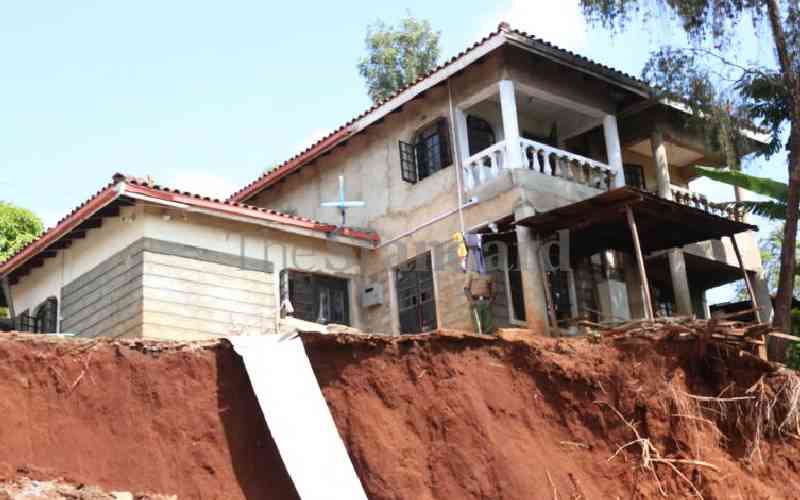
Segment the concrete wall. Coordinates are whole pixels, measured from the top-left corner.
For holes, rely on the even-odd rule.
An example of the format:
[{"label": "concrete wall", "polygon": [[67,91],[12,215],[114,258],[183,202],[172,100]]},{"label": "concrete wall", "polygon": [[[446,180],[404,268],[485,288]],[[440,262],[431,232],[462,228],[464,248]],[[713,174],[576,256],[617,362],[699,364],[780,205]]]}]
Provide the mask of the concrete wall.
[{"label": "concrete wall", "polygon": [[284,269],[317,272],[350,279],[351,322],[360,327],[361,250],[344,244],[182,211],[139,204],[122,210],[123,217],[106,218],[101,227],[89,231],[84,239],[78,240],[68,249],[60,251],[12,288],[16,312],[33,309],[52,295],[59,299],[64,330],[89,335],[124,335],[182,339],[233,333],[256,334],[274,330],[279,292],[277,274]]},{"label": "concrete wall", "polygon": [[93,337],[98,335],[140,337],[142,333],[143,267],[143,238],[131,245],[65,285],[60,292],[60,313],[62,320],[61,331]]},{"label": "concrete wall", "polygon": [[61,298],[61,288],[126,248],[131,244],[145,235],[144,219],[136,216],[136,210],[132,208],[122,208],[120,217],[105,219],[101,227],[88,230],[85,239],[75,240],[70,248],[59,251],[56,256],[45,260],[43,266],[32,270],[30,274],[22,278],[12,289],[15,312],[19,314],[26,310],[32,311],[50,296]]},{"label": "concrete wall", "polygon": [[169,245],[159,245],[158,252],[143,252],[143,270],[142,337],[147,338],[158,338],[178,340],[191,340],[230,335],[256,335],[273,333],[275,329],[276,308],[275,281],[271,266],[264,266],[269,271],[262,271],[177,255]]},{"label": "concrete wall", "polygon": [[[656,167],[655,160],[651,157],[643,155],[631,150],[623,150],[623,162],[626,164],[642,165],[645,179],[645,185],[647,190],[657,194],[657,186]],[[670,166],[670,180],[672,184],[688,189],[689,187],[689,175],[688,168],[679,168],[674,166]]]},{"label": "concrete wall", "polygon": [[[428,91],[424,96],[405,105],[401,112],[390,114],[379,124],[372,126],[365,132],[354,137],[330,154],[303,168],[300,173],[265,191],[249,202],[255,205],[289,211],[328,222],[339,222],[337,209],[320,207],[320,202],[336,200],[338,196],[338,177],[343,174],[347,199],[366,201],[366,207],[348,210],[348,225],[367,226],[376,230],[385,238],[423,222],[429,211],[425,210],[426,205],[432,203],[453,208],[457,203],[455,168],[448,167],[414,184],[403,181],[401,177],[398,141],[412,142],[417,132],[442,117],[450,117],[447,86],[440,86]],[[482,64],[453,78],[452,85],[455,103],[500,80],[500,58],[494,54]]]},{"label": "concrete wall", "polygon": [[[710,240],[688,245],[682,248],[685,252],[722,262],[738,269],[739,265],[732,244],[728,238],[724,238],[721,240]],[[750,231],[736,235],[737,244],[741,253],[745,269],[756,272],[762,270],[762,265],[758,243],[757,233]]]}]

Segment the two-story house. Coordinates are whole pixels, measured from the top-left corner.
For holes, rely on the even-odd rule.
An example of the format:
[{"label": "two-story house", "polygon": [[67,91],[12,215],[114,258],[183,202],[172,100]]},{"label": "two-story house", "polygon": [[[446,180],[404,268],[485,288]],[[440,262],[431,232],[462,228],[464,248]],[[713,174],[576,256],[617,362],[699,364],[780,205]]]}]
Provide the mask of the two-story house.
[{"label": "two-story house", "polygon": [[[175,338],[274,331],[279,316],[290,314],[309,321],[344,323],[375,333],[398,334],[471,327],[455,233],[480,233],[487,268],[497,277],[498,294],[493,313],[499,325],[526,325],[540,334],[555,326],[567,328],[578,319],[604,320],[667,315],[707,315],[706,290],[745,278],[759,303],[762,322],[772,315],[754,232],[741,216],[687,189],[696,164],[724,167],[721,155],[687,125],[689,114],[679,105],[658,99],[644,82],[501,24],[499,29],[223,201],[213,200],[121,176],[26,249],[0,265],[5,301],[17,319],[18,328],[95,335],[107,334]],[[348,199],[364,201],[364,206],[347,209],[343,226],[339,210],[325,204],[340,198],[340,177]],[[765,139],[751,132],[754,148]]]}]

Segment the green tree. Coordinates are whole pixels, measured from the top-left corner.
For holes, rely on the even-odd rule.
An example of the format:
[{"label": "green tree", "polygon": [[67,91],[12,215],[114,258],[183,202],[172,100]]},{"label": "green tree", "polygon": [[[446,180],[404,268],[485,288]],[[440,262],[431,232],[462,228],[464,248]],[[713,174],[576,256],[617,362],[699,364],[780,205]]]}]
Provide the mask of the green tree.
[{"label": "green tree", "polygon": [[0,202],[0,262],[3,262],[26,245],[42,234],[43,230],[43,223],[35,214],[28,210],[5,202]]},{"label": "green tree", "polygon": [[742,172],[730,170],[720,170],[696,165],[695,171],[701,176],[742,189],[768,197],[768,200],[753,200],[730,202],[730,204],[741,210],[774,220],[787,220],[787,205],[789,188],[787,184],[767,178],[747,174]]},{"label": "green tree", "polygon": [[[714,141],[726,155],[732,168],[738,171],[742,143],[739,131],[751,120],[771,130],[773,142],[763,153],[771,155],[783,147],[788,151],[787,169],[789,181],[785,204],[786,208],[784,238],[785,244],[781,250],[778,287],[775,305],[774,325],[787,332],[791,330],[791,304],[796,264],[795,257],[800,196],[800,0],[581,0],[584,14],[589,20],[613,29],[623,29],[633,20],[653,12],[659,20],[672,14],[680,21],[690,43],[688,47],[668,46],[656,51],[644,71],[644,76],[667,96],[676,97],[688,103],[697,118],[702,118],[707,137]],[[760,27],[767,26],[778,64],[742,63],[731,41],[743,19],[751,19],[757,37],[762,38]],[[787,129],[789,141],[781,145],[779,139]]]},{"label": "green tree", "polygon": [[368,94],[376,104],[389,97],[397,90],[413,82],[436,67],[440,54],[439,43],[441,32],[434,32],[428,20],[417,20],[409,13],[401,21],[399,26],[388,25],[380,20],[368,27],[365,41],[367,54],[358,64],[359,72],[366,82]]}]

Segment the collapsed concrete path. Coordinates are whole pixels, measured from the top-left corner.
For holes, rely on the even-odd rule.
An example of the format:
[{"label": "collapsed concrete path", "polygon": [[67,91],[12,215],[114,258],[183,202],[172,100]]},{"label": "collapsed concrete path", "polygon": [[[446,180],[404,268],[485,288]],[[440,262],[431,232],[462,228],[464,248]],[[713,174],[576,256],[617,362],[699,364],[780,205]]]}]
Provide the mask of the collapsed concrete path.
[{"label": "collapsed concrete path", "polygon": [[242,336],[229,338],[235,350],[241,357],[271,434],[276,444],[288,472],[302,500],[367,500],[366,496],[333,420],[305,351],[303,343],[299,337],[289,338],[281,336]]}]

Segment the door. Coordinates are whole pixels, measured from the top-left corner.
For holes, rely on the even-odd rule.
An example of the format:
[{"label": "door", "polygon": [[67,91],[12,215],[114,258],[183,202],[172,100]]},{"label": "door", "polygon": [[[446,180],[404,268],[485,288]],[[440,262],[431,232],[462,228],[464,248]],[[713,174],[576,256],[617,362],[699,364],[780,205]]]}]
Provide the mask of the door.
[{"label": "door", "polygon": [[399,266],[396,271],[396,286],[398,299],[400,332],[404,334],[420,333],[435,330],[437,326],[435,297],[430,253],[426,253]]}]

